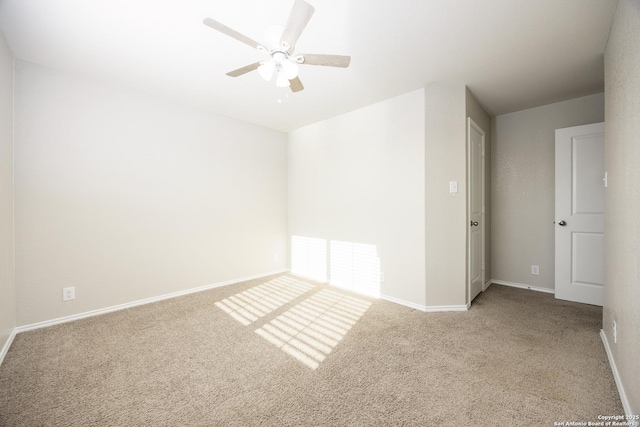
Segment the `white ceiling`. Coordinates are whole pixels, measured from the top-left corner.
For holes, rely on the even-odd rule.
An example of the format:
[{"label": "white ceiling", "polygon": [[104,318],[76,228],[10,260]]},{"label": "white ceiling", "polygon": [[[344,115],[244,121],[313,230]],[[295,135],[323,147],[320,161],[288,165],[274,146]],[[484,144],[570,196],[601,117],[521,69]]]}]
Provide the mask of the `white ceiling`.
[{"label": "white ceiling", "polygon": [[352,55],[351,66],[346,69],[301,65],[300,77],[306,89],[294,94],[264,81],[254,72],[234,79],[224,73],[265,58],[263,54],[202,24],[204,17],[213,18],[260,42],[267,26],[285,23],[294,0],[0,0],[0,28],[16,58],[79,74],[91,76],[178,101],[211,109],[220,114],[286,131],[440,81],[467,85],[489,112],[496,115],[603,91],[603,53],[618,0],[308,0],[317,10],[297,43],[297,53],[320,53]]}]

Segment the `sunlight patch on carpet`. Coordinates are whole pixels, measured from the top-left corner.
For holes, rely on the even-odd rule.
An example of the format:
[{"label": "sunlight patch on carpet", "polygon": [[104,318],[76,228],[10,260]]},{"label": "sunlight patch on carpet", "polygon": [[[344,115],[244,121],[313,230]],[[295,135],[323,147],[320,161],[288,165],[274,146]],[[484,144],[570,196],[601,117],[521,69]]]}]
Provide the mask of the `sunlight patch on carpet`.
[{"label": "sunlight patch on carpet", "polygon": [[283,351],[312,369],[316,369],[319,365],[346,335],[372,304],[367,300],[338,292],[324,289],[318,292],[283,313],[255,331],[259,335]]},{"label": "sunlight patch on carpet", "polygon": [[216,306],[224,311],[240,323],[246,326],[256,321],[281,307],[314,288],[314,285],[295,280],[285,277],[279,277],[266,283],[254,287],[222,300],[215,303]]}]

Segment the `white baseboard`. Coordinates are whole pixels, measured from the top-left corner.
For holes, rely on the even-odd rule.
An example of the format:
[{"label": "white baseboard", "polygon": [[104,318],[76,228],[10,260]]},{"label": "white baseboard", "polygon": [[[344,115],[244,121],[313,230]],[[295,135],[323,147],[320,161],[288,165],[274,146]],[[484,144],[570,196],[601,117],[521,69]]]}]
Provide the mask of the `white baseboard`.
[{"label": "white baseboard", "polygon": [[4,345],[0,351],[0,365],[1,365],[16,335],[16,328],[14,328],[8,338]]},{"label": "white baseboard", "polygon": [[618,391],[626,416],[632,415],[631,407],[628,398],[624,389],[623,383],[618,370],[606,335],[602,329],[600,331],[600,336],[604,346],[607,356],[614,378]]},{"label": "white baseboard", "polygon": [[371,298],[378,299],[382,297],[378,292],[367,292],[362,290],[349,288],[349,287],[329,282],[324,279],[315,278],[299,273],[293,272],[289,270],[289,274],[290,274],[304,280],[307,280],[326,285],[342,290],[349,292],[366,297]]},{"label": "white baseboard", "polygon": [[134,307],[190,294],[247,281],[282,273],[288,272],[287,268],[267,273],[240,278],[216,283],[158,296],[135,301],[77,314],[25,325],[16,327],[15,333],[24,332],[82,319]]},{"label": "white baseboard", "polygon": [[489,280],[483,284],[482,291],[483,292],[485,291],[491,286],[492,282],[493,281]]},{"label": "white baseboard", "polygon": [[426,312],[454,312],[467,311],[470,305],[449,305],[447,306],[426,306],[424,310]]},{"label": "white baseboard", "polygon": [[[445,306],[426,306],[418,304],[398,298],[382,294],[369,293],[348,288],[325,281],[321,281],[321,282],[337,288],[372,298],[377,298],[424,312],[439,312],[462,311],[468,311],[470,304],[465,305]],[[294,272],[289,272],[294,275],[306,279],[317,281],[318,283],[319,279],[310,277]]]},{"label": "white baseboard", "polygon": [[540,292],[555,294],[555,291],[552,289],[532,286],[524,284],[493,279],[491,281],[492,283],[506,286],[520,288]]},{"label": "white baseboard", "polygon": [[460,305],[438,306],[426,306],[418,304],[397,298],[386,295],[381,295],[380,298],[387,301],[425,312],[442,312],[465,311],[469,310],[467,305]]},{"label": "white baseboard", "polygon": [[[415,303],[398,298],[387,295],[371,293],[352,289],[325,281],[320,283],[325,283],[331,286],[361,295],[367,297],[380,299],[397,304],[401,305],[424,312],[438,312],[461,311],[467,311],[470,305],[450,306],[426,306]],[[294,272],[290,273],[294,275],[306,279],[318,281],[318,279],[311,278]]]},{"label": "white baseboard", "polygon": [[346,291],[369,298],[378,299],[380,298],[380,294],[375,292],[369,292],[362,290],[354,289],[344,286],[339,285],[332,283],[327,283],[329,286]]},{"label": "white baseboard", "polygon": [[289,269],[290,270],[285,270],[289,273],[302,279],[311,281],[322,284],[329,284],[326,277],[325,278],[321,278],[313,277],[293,271]]},{"label": "white baseboard", "polygon": [[380,295],[380,299],[411,308],[425,312],[427,307],[422,305],[411,302],[397,298],[386,295]]}]

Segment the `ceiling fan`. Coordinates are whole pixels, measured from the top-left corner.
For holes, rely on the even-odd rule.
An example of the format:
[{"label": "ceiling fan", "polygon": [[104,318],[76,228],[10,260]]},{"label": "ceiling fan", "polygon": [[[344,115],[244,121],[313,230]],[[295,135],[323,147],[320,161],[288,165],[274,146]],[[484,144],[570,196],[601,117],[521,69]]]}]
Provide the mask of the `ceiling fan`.
[{"label": "ceiling fan", "polygon": [[266,61],[257,62],[226,73],[229,77],[237,77],[257,69],[261,77],[267,81],[271,81],[275,75],[277,87],[290,87],[293,92],[300,92],[304,88],[298,76],[298,64],[317,65],[346,68],[350,63],[351,56],[318,54],[302,54],[294,55],[295,45],[314,12],[313,6],[303,0],[296,0],[285,26],[272,26],[267,29],[265,36],[268,40],[266,44],[261,44],[211,18],[204,19],[203,23],[216,30],[269,55],[270,58]]}]

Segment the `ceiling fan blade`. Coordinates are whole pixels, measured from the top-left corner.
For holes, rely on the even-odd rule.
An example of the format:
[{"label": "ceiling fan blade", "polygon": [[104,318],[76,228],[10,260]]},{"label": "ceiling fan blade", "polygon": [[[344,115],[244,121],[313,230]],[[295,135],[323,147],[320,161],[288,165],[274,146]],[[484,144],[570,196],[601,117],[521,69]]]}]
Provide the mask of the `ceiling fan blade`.
[{"label": "ceiling fan blade", "polygon": [[234,30],[215,20],[211,18],[205,18],[203,21],[204,24],[216,30],[233,38],[256,49],[264,48],[261,45],[252,39]]},{"label": "ceiling fan blade", "polygon": [[290,88],[292,92],[297,92],[303,90],[304,88],[299,78],[297,76],[296,78],[289,80],[290,84]]},{"label": "ceiling fan blade", "polygon": [[349,66],[351,58],[350,56],[336,55],[314,54],[303,54],[301,55],[304,59],[302,64],[313,65],[318,65],[345,68]]},{"label": "ceiling fan blade", "polygon": [[247,73],[256,69],[260,66],[261,62],[257,62],[252,64],[251,64],[232,71],[226,73],[226,75],[233,77],[237,77]]},{"label": "ceiling fan blade", "polygon": [[295,0],[293,7],[282,34],[280,42],[288,45],[287,50],[293,53],[295,45],[314,12],[315,9],[310,4],[303,0]]}]

